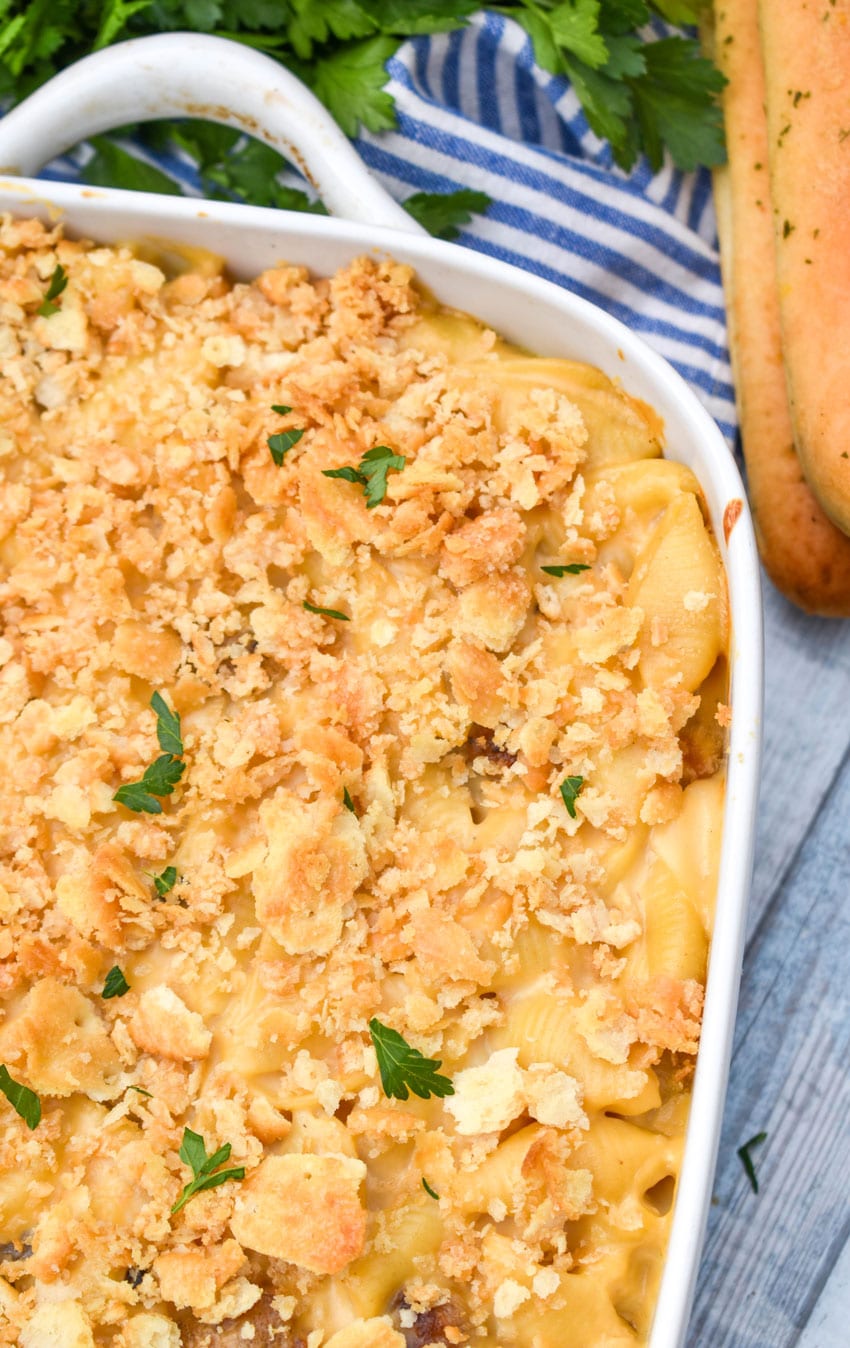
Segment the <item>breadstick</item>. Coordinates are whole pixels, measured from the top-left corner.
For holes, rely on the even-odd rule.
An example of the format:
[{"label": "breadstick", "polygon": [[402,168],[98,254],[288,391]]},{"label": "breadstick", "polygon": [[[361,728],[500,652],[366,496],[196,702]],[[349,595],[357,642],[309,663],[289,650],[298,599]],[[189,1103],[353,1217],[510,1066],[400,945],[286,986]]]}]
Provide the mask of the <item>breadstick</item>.
[{"label": "breadstick", "polygon": [[759,13],[764,69],[783,352],[797,449],[808,481],[827,513],[846,532],[850,532],[850,0],[760,0]]},{"label": "breadstick", "polygon": [[729,80],[723,96],[729,163],[715,172],[715,192],[730,343],[751,503],[762,560],[770,577],[784,594],[806,610],[832,616],[850,616],[850,541],[827,517],[805,481],[795,447],[782,356],[768,166],[767,128],[764,110],[764,81],[758,32],[758,0],[723,0],[715,7],[714,59]]}]

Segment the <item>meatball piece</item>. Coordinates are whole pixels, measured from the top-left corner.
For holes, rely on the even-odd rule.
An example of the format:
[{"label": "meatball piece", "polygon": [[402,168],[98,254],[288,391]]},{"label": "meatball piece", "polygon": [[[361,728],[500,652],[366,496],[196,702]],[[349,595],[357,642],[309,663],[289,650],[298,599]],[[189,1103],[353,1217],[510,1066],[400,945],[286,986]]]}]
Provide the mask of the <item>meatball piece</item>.
[{"label": "meatball piece", "polygon": [[[290,1326],[282,1320],[272,1305],[273,1293],[267,1293],[247,1312],[238,1318],[228,1319],[216,1325],[206,1325],[191,1317],[181,1322],[182,1348],[246,1348],[246,1344],[250,1343],[250,1348],[306,1348],[305,1340],[297,1336]],[[253,1330],[253,1337],[247,1340],[243,1331],[249,1325]]]}]

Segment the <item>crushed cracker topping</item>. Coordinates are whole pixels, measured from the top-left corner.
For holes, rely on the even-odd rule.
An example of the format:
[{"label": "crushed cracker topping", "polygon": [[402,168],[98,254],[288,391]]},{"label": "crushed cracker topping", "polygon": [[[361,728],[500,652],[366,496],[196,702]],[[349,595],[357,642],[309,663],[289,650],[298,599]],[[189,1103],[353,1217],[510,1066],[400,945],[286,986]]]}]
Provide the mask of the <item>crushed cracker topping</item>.
[{"label": "crushed cracker topping", "polygon": [[[623,1330],[608,1288],[632,1286],[637,1259],[649,1288],[628,1302],[643,1343],[670,1218],[653,1187],[677,1174],[701,1014],[720,832],[727,625],[725,583],[695,478],[661,455],[661,427],[653,412],[588,365],[526,357],[473,320],[435,307],[405,265],[361,257],[327,280],[281,264],[249,284],[232,284],[212,265],[173,276],[129,250],[68,241],[59,228],[5,218],[0,225],[0,599],[0,741],[7,780],[0,843],[0,1062],[41,1099],[37,1128],[0,1100],[0,1208],[3,1218],[0,1344],[180,1348],[255,1341],[291,1348],[401,1348],[406,1343],[600,1344]],[[454,1096],[386,1098],[367,1026],[375,1015],[454,1078]],[[178,715],[183,771],[157,813],[130,813],[114,797],[158,757],[154,692]],[[178,1153],[186,1127],[230,1154],[245,1178],[199,1192],[172,1216],[187,1175]],[[393,448],[372,494],[338,469],[367,463],[375,446]],[[58,310],[46,319],[32,308],[53,275],[67,277]],[[104,1000],[104,977],[120,965],[128,991]],[[564,779],[583,784],[564,809]],[[568,573],[543,581],[541,562]]]}]

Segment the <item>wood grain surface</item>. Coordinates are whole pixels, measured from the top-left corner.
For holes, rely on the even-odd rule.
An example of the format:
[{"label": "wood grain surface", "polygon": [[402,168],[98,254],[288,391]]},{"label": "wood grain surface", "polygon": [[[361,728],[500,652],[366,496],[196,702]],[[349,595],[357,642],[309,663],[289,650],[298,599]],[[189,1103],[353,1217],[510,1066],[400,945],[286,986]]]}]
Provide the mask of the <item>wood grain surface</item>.
[{"label": "wood grain surface", "polygon": [[[754,887],[730,1083],[712,1207],[687,1348],[846,1348],[850,1343],[850,623],[810,618],[793,609],[768,582],[766,586],[766,688],[765,749]],[[753,1154],[761,1190],[754,1195],[737,1154],[738,1146],[763,1129],[769,1137]]]}]

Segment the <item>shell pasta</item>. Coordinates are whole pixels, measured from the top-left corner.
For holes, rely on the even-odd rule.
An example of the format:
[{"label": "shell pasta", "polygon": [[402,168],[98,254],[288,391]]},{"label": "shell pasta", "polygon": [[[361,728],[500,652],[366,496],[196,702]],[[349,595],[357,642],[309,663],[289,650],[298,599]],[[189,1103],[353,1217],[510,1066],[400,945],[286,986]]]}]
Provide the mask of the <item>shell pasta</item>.
[{"label": "shell pasta", "polygon": [[525,354],[472,318],[437,306],[405,265],[365,257],[326,279],[285,264],[233,285],[213,257],[194,256],[175,274],[146,252],[75,242],[36,221],[0,222],[0,597],[0,744],[8,781],[0,840],[0,1343],[31,1348],[203,1348],[247,1342],[284,1348],[562,1348],[623,1348],[647,1344],[680,1170],[710,943],[723,807],[728,633],[725,578],[697,479],[663,455],[663,428],[653,410],[590,365]]}]

